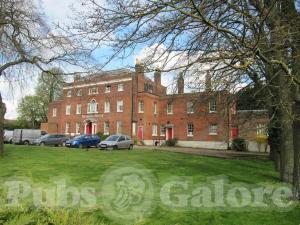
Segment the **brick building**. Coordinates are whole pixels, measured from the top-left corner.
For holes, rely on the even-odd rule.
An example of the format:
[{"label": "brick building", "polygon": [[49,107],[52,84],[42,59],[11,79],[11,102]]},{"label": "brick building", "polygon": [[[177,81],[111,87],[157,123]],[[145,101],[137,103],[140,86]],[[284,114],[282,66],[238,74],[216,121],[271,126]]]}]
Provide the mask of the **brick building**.
[{"label": "brick building", "polygon": [[157,143],[161,143],[167,139],[174,138],[178,138],[178,145],[185,146],[226,149],[228,145],[231,127],[232,108],[228,102],[229,93],[226,91],[212,92],[208,90],[203,92],[193,93],[184,93],[184,81],[181,75],[178,80],[178,93],[169,96],[165,87],[161,85],[161,74],[158,70],[154,74],[154,81],[145,76],[142,64],[136,64],[135,71],[127,70],[119,70],[104,72],[92,75],[84,79],[79,77],[75,78],[74,82],[65,84],[63,88],[63,96],[60,100],[50,103],[48,110],[48,124],[45,125],[50,133],[64,133],[72,135],[84,134],[94,134],[98,132],[105,134],[113,134],[120,133],[135,137],[141,142],[147,145],[151,145]]}]

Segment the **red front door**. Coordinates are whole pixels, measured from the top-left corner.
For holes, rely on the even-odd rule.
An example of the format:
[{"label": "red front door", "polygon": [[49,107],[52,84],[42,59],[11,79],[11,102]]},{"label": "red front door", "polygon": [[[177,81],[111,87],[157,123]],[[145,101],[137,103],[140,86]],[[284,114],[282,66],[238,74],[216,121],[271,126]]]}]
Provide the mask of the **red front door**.
[{"label": "red front door", "polygon": [[167,140],[169,140],[173,138],[173,128],[167,128]]},{"label": "red front door", "polygon": [[86,127],[86,133],[87,135],[91,135],[92,133],[92,123],[91,122],[87,124]]},{"label": "red front door", "polygon": [[138,138],[139,140],[143,140],[143,128],[144,127],[140,126],[138,128]]}]

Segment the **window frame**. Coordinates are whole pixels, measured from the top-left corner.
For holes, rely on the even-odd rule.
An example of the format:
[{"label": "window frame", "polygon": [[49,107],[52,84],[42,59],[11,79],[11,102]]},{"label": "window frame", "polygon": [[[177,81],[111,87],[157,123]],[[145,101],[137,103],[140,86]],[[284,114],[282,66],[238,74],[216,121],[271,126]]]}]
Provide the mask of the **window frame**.
[{"label": "window frame", "polygon": [[105,93],[110,93],[111,91],[111,85],[105,85]]},{"label": "window frame", "polygon": [[[173,113],[173,103],[168,103],[167,106],[167,115],[172,115]],[[169,105],[171,108],[170,107],[171,111],[169,111]]]},{"label": "window frame", "polygon": [[77,92],[77,96],[80,97],[83,95],[82,89],[78,89]]},{"label": "window frame", "polygon": [[57,108],[56,107],[52,109],[52,117],[57,117]]},{"label": "window frame", "polygon": [[75,129],[75,133],[76,135],[80,134],[81,123],[80,122],[76,122]]},{"label": "window frame", "polygon": [[[76,107],[76,113],[77,115],[81,115],[82,113],[82,108],[81,104],[77,104]],[[79,109],[81,110],[78,110]]]},{"label": "window frame", "polygon": [[187,123],[187,136],[189,137],[193,137],[194,135],[194,124],[192,122],[188,122],[190,123]]},{"label": "window frame", "polygon": [[[87,113],[89,114],[98,113],[99,111],[99,107],[97,101],[94,99],[93,99],[88,103],[87,108]],[[95,111],[91,111],[90,108],[91,110],[91,104],[94,103],[95,103]]]},{"label": "window frame", "polygon": [[67,90],[66,97],[72,97],[72,90]]},{"label": "window frame", "polygon": [[[218,124],[216,123],[212,123],[214,124],[209,124],[209,135],[213,135],[212,136],[218,135]],[[212,127],[215,126],[215,127],[213,130]],[[216,132],[211,132],[214,131]]]},{"label": "window frame", "polygon": [[[90,95],[94,95],[98,94],[98,87],[90,87],[88,93]],[[95,90],[95,91],[94,92],[94,90]]]},{"label": "window frame", "polygon": [[117,91],[120,92],[124,91],[124,84],[123,83],[119,83],[117,86]]},{"label": "window frame", "polygon": [[[144,101],[143,100],[139,100],[138,103],[138,113],[144,113],[145,109],[144,105]],[[141,109],[142,107],[142,111]]]},{"label": "window frame", "polygon": [[[117,112],[124,112],[124,101],[122,100],[118,100],[117,103]],[[119,104],[120,103],[122,104]],[[122,108],[119,108],[120,107]]]},{"label": "window frame", "polygon": [[[66,122],[65,125],[65,134],[70,134],[70,122]],[[68,129],[67,130],[67,128],[68,128]],[[68,132],[67,133],[67,131],[68,131]]]},{"label": "window frame", "polygon": [[104,121],[104,126],[103,133],[104,135],[108,135],[111,133],[109,132],[110,126],[109,121]]},{"label": "window frame", "polygon": [[[186,107],[187,105],[187,114],[193,114],[194,112],[194,103],[190,101],[188,101]],[[190,108],[191,110],[192,111],[189,110]]]},{"label": "window frame", "polygon": [[[164,136],[162,137],[166,136],[166,127],[162,125],[160,127],[160,136]],[[162,131],[163,129],[163,133]]]},{"label": "window frame", "polygon": [[[158,128],[157,124],[152,124],[152,136],[158,136]],[[155,128],[155,129],[154,130],[154,128]]]},{"label": "window frame", "polygon": [[[116,132],[118,135],[122,135],[123,127],[123,122],[121,121],[117,121],[116,124]],[[121,129],[121,133],[120,130],[119,129]]]},{"label": "window frame", "polygon": [[[214,99],[213,99],[209,101],[209,113],[216,113],[217,111],[217,101]],[[213,101],[214,104],[212,104]]]},{"label": "window frame", "polygon": [[[105,101],[104,104],[104,113],[110,113],[110,101]],[[108,108],[107,106],[108,104]]]},{"label": "window frame", "polygon": [[72,105],[68,104],[66,106],[66,111],[65,115],[71,115],[71,106]]}]

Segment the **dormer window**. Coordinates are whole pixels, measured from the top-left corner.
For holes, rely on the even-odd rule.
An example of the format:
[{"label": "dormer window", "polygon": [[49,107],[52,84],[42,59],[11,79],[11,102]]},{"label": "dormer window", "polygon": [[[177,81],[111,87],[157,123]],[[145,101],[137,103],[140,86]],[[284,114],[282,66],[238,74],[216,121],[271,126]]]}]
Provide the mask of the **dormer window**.
[{"label": "dormer window", "polygon": [[78,89],[77,92],[77,96],[82,96],[82,89]]},{"label": "dormer window", "polygon": [[111,92],[111,85],[106,85],[105,88],[105,93],[107,93]]},{"label": "dormer window", "polygon": [[118,84],[118,89],[119,93],[120,91],[124,91],[124,84]]},{"label": "dormer window", "polygon": [[91,87],[93,88],[89,88],[89,95],[96,94],[98,94],[98,88],[96,87]]},{"label": "dormer window", "polygon": [[67,97],[71,97],[72,95],[72,91],[70,90],[68,90],[66,95]]}]

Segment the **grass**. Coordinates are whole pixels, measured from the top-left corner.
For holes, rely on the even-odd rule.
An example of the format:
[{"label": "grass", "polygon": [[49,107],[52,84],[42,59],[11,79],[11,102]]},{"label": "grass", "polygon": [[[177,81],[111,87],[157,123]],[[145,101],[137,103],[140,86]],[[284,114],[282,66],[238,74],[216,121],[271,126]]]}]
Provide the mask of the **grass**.
[{"label": "grass", "polygon": [[[110,167],[120,163],[127,165],[141,165],[152,173],[159,187],[173,177],[192,177],[194,183],[205,182],[207,178],[220,175],[225,175],[231,183],[240,182],[255,185],[259,183],[273,187],[279,185],[278,175],[273,169],[272,163],[267,161],[245,160],[229,160],[153,150],[115,151],[102,151],[92,150],[88,151],[63,148],[17,146],[13,145],[5,145],[6,151],[4,158],[0,158],[0,180],[6,180],[12,177],[24,177],[33,183],[46,187],[51,183],[50,179],[57,176],[68,177],[73,186],[80,186],[87,183],[98,184],[101,177]],[[153,208],[153,212],[149,217],[141,219],[137,224],[162,225],[231,225],[235,224],[244,225],[300,225],[300,205],[286,211],[253,209],[249,211],[214,211],[206,211],[187,209],[183,211],[177,211],[164,208],[159,202],[159,193],[156,189],[155,197],[156,207]],[[83,212],[73,209],[36,209],[29,206],[21,208],[0,210],[0,224],[56,224],[81,224],[96,224],[111,225],[116,223],[104,214],[100,208]],[[5,196],[5,190],[0,188],[0,196]]]}]

